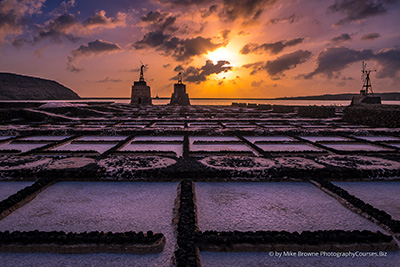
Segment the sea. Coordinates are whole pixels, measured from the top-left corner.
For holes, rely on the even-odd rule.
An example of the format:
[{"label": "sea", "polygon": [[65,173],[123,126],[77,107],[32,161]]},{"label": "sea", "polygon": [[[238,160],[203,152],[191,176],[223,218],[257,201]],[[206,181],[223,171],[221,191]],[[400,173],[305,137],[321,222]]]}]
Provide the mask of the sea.
[{"label": "sea", "polygon": [[[280,100],[254,99],[221,99],[215,98],[213,99],[190,99],[191,105],[208,105],[229,106],[233,103],[261,104],[280,105],[305,106],[313,105],[320,106],[347,106],[351,104],[351,100],[284,100],[286,99]],[[130,103],[130,98],[85,98],[78,100],[0,100],[0,102],[41,102],[45,103],[50,102],[104,102],[127,103]],[[152,99],[153,105],[168,105],[171,99],[161,98],[159,99]],[[400,100],[395,101],[382,101],[382,104],[393,105],[400,105]]]}]

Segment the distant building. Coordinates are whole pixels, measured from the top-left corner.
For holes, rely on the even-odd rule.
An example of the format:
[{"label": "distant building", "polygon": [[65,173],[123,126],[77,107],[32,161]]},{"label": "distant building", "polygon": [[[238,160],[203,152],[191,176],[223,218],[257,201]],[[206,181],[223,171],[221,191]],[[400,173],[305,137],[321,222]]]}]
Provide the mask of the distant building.
[{"label": "distant building", "polygon": [[190,102],[188,94],[186,92],[186,85],[182,83],[182,76],[181,72],[179,72],[178,77],[178,83],[174,84],[174,91],[171,97],[170,104],[171,105],[190,105]]},{"label": "distant building", "polygon": [[143,71],[145,66],[142,63],[140,70],[140,77],[139,81],[134,81],[134,85],[132,86],[131,99],[131,104],[140,105],[152,105],[151,92],[149,85],[148,87],[144,79]]}]

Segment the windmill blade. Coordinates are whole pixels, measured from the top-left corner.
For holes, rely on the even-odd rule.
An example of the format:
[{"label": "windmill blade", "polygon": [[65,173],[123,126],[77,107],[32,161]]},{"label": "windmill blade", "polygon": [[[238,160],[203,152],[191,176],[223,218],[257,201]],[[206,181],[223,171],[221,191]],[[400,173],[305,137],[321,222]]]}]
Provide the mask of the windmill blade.
[{"label": "windmill blade", "polygon": [[361,80],[364,81],[365,81],[366,71],[366,64],[363,60],[362,62],[362,68],[361,72],[362,70]]}]

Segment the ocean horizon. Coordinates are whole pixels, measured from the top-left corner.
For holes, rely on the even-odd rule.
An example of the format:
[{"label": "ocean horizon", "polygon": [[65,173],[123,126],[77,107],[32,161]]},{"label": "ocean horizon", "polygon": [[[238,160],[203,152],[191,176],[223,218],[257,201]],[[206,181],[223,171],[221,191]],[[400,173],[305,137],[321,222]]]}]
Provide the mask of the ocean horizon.
[{"label": "ocean horizon", "polygon": [[[280,105],[306,106],[310,105],[323,106],[347,106],[351,104],[351,100],[294,100],[276,99],[254,98],[191,98],[190,101],[191,105],[206,105],[229,106],[233,103],[261,104]],[[105,102],[126,103],[130,103],[130,98],[85,98],[77,100],[1,100],[0,102],[41,102],[45,103],[52,102]],[[152,101],[153,105],[165,105],[169,104],[170,100],[169,98],[153,98]],[[396,101],[388,101],[382,100],[382,104],[391,105],[400,105],[400,100]]]}]

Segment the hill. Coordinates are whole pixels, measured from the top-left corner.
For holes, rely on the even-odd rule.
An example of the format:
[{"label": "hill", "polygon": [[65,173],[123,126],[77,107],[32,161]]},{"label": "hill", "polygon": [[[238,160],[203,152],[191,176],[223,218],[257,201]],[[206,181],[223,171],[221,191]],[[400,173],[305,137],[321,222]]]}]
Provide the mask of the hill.
[{"label": "hill", "polygon": [[0,100],[69,100],[80,99],[79,95],[70,89],[62,85],[55,81],[10,73],[0,73]]},{"label": "hill", "polygon": [[[330,94],[311,96],[306,96],[292,97],[274,98],[277,100],[351,100],[354,96],[358,96],[360,94],[352,94],[349,93],[345,94]],[[380,96],[382,100],[388,100],[388,101],[392,100],[392,101],[396,100],[400,100],[400,93],[395,92],[392,92],[388,93],[377,93],[373,94],[376,96]]]}]

